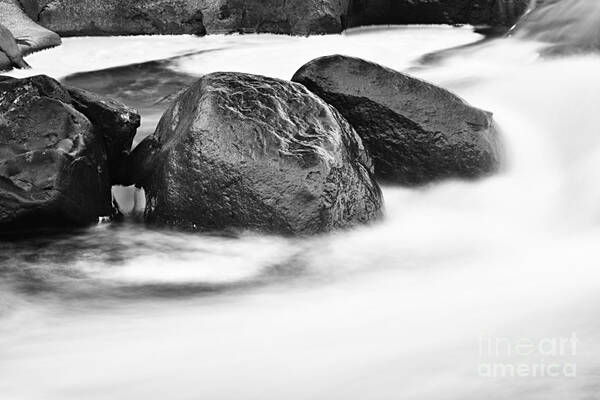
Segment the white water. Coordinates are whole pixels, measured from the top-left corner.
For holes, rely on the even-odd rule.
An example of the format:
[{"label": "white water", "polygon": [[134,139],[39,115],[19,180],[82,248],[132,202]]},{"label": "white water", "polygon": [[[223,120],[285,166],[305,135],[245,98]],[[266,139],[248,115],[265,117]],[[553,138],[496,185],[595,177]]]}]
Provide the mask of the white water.
[{"label": "white water", "polygon": [[[543,60],[536,56],[541,44],[506,40],[457,54],[432,67],[420,68],[412,62],[425,53],[478,40],[467,28],[421,27],[359,32],[351,35],[302,38],[259,36],[67,39],[63,48],[34,55],[29,62],[57,78],[75,72],[224,46],[228,49],[180,60],[177,69],[197,74],[218,70],[236,70],[289,78],[298,67],[313,57],[333,53],[361,56],[420,76],[457,92],[473,104],[491,110],[502,129],[507,157],[505,169],[498,176],[476,183],[448,182],[421,189],[384,188],[387,218],[379,225],[307,240],[248,235],[238,239],[209,237],[101,226],[86,234],[103,245],[101,252],[81,244],[73,257],[62,258],[47,249],[34,261],[12,250],[29,275],[52,283],[54,289],[33,294],[17,290],[17,284],[7,278],[0,293],[0,399],[361,399],[597,399],[600,380],[600,324],[597,315],[600,293],[600,184],[597,179],[600,162],[600,74],[600,56],[594,55]],[[580,340],[576,355],[577,377],[491,379],[479,376],[481,336],[539,339],[565,337],[575,332]],[[504,363],[522,362],[518,357],[499,357]],[[183,296],[156,290],[172,287]],[[525,362],[536,363],[540,357],[533,355]],[[107,258],[106,253],[116,254],[117,261]],[[199,290],[207,284],[217,291]]]}]

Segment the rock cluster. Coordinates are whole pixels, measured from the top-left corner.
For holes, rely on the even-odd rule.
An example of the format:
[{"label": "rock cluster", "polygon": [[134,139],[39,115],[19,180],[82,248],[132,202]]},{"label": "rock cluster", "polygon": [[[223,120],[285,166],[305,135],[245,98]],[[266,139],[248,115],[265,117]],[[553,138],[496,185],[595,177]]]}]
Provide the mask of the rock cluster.
[{"label": "rock cluster", "polygon": [[120,103],[83,90],[64,86],[45,76],[24,79],[0,78],[0,230],[93,224],[99,217],[111,214],[111,186],[133,184],[146,190],[145,222],[153,225],[203,231],[249,230],[294,235],[318,234],[376,221],[382,216],[383,200],[377,181],[406,185],[420,185],[446,178],[476,178],[493,172],[499,165],[499,142],[491,114],[473,107],[446,90],[367,61],[341,56],[330,56],[308,62],[288,81],[241,73],[219,72],[205,75],[176,97],[164,114],[155,131],[130,152],[140,119],[136,112]]}]

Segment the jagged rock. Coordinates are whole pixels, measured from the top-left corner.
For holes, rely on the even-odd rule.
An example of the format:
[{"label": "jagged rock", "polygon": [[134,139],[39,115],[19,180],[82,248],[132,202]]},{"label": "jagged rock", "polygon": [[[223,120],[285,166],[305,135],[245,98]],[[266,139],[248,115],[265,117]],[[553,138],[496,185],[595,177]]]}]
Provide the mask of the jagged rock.
[{"label": "jagged rock", "polygon": [[145,216],[148,223],[201,230],[247,229],[288,234],[312,234],[368,222],[380,217],[382,202],[380,189],[372,179],[371,163],[354,131],[337,112],[301,85],[265,77],[238,73],[213,73],[203,77],[179,97],[162,118],[154,135],[147,138],[133,151],[131,161],[132,181],[145,188],[147,200]]},{"label": "jagged rock", "polygon": [[[92,104],[96,99],[72,90],[76,97],[75,101],[67,89],[51,78],[44,76],[35,76],[27,79],[0,78],[0,231],[36,228],[80,226],[96,222],[100,216],[109,216],[112,212],[111,179],[108,154],[119,154],[115,147],[127,145],[128,127],[134,126],[136,122],[120,129],[117,122],[123,115],[111,115],[110,107],[114,107],[114,113],[124,111],[104,99],[98,104]],[[104,140],[108,137],[120,138],[111,143]],[[90,118],[77,111],[76,107],[82,109]],[[109,127],[115,128],[112,133],[107,132]]]},{"label": "jagged rock", "polygon": [[364,60],[343,56],[328,56],[311,61],[301,68],[291,80],[302,84],[339,110],[356,130],[374,160],[376,177],[385,181],[408,185],[418,185],[445,178],[474,178],[489,174],[497,169],[500,155],[498,137],[491,114],[471,106],[451,92],[415,78]]},{"label": "jagged rock", "polygon": [[40,50],[60,45],[61,41],[60,37],[55,33],[48,30],[40,26],[34,22],[25,14],[16,0],[0,0],[0,24],[4,26],[8,32],[3,31],[0,35],[0,42],[11,41],[10,36],[14,36],[18,52],[8,55],[4,52],[0,52],[0,70],[4,70],[11,69],[14,65],[14,58],[20,59],[27,55]]}]

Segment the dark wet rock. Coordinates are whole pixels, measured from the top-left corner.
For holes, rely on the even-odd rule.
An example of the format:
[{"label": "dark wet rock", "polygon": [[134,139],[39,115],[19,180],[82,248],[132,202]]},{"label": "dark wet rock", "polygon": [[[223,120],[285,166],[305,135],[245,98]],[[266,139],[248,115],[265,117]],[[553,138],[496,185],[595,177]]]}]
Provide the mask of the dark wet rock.
[{"label": "dark wet rock", "polygon": [[100,216],[110,216],[113,211],[111,189],[114,178],[108,161],[115,162],[126,155],[135,131],[137,114],[118,103],[75,89],[67,89],[51,78],[44,76],[36,76],[20,80],[7,77],[0,77],[0,231],[59,227],[82,226],[96,222]]},{"label": "dark wet rock", "polygon": [[110,215],[111,210],[110,185],[106,157],[102,140],[94,134],[92,125],[89,120],[70,105],[70,95],[55,81],[43,75],[22,80],[10,79],[0,82],[0,230],[53,226],[83,225],[97,221],[99,215]]},{"label": "dark wet rock", "polygon": [[115,100],[98,94],[74,87],[68,87],[68,91],[71,96],[73,106],[88,118],[93,125],[96,134],[101,135],[105,145],[111,181],[112,185],[123,184],[126,165],[126,161],[138,128],[140,124],[140,116],[137,111]]},{"label": "dark wet rock", "polygon": [[498,136],[491,114],[471,106],[451,92],[423,81],[364,60],[342,56],[328,56],[311,61],[300,69],[291,80],[301,83],[339,110],[356,130],[374,160],[376,176],[385,181],[409,185],[418,185],[445,178],[474,178],[489,174],[497,169],[499,162],[499,149]]},{"label": "dark wet rock", "polygon": [[62,41],[57,34],[46,29],[32,21],[23,11],[18,1],[14,0],[0,0],[0,23],[2,27],[0,34],[0,70],[6,70],[16,67],[26,67],[26,64],[18,65],[24,56],[40,50],[60,45]]},{"label": "dark wet rock", "polygon": [[353,129],[337,112],[301,85],[259,76],[237,73],[213,73],[203,77],[179,97],[164,115],[154,135],[147,138],[132,153],[132,180],[145,188],[147,200],[145,215],[147,222],[195,230],[246,229],[289,234],[312,234],[368,222],[380,216],[382,203],[380,189],[372,179],[371,163]]},{"label": "dark wet rock", "polygon": [[348,8],[347,23],[349,27],[371,25],[400,24],[463,24],[511,27],[528,8],[529,0],[395,0],[351,0]]}]

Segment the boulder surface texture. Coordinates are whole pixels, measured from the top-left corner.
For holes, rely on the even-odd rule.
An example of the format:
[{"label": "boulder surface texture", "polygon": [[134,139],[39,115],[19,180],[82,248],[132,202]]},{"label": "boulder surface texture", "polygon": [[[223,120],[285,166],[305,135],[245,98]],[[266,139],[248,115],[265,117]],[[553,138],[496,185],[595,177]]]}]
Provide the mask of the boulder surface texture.
[{"label": "boulder surface texture", "polygon": [[145,188],[147,201],[145,215],[147,222],[193,230],[212,230],[245,229],[288,234],[314,234],[376,220],[381,214],[382,201],[380,189],[372,179],[371,162],[354,131],[339,113],[301,85],[265,77],[239,73],[213,73],[203,77],[179,97],[162,118],[154,135],[147,138],[132,153],[131,162],[134,182]]},{"label": "boulder surface texture", "polygon": [[380,180],[407,185],[419,185],[445,178],[475,178],[492,173],[498,168],[500,155],[498,137],[491,113],[472,107],[459,97],[448,91],[421,80],[361,59],[337,55],[316,59],[303,66],[294,76],[292,80],[302,84],[339,110],[356,130],[375,163],[375,174]]}]

